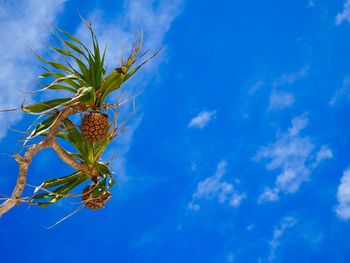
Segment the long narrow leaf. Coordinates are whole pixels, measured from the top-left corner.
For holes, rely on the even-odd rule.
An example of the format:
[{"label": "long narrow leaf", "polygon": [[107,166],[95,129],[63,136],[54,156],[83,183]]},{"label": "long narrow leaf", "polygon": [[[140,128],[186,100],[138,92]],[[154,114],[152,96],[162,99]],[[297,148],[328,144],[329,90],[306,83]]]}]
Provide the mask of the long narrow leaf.
[{"label": "long narrow leaf", "polygon": [[31,105],[25,106],[23,108],[24,111],[31,114],[41,113],[54,108],[58,106],[62,105],[67,102],[71,100],[71,98],[64,98],[60,99],[56,99],[48,101],[36,103]]},{"label": "long narrow leaf", "polygon": [[[81,172],[77,172],[70,174],[70,175],[52,179],[47,180],[42,183],[39,187],[35,189],[34,194],[40,190],[42,189],[46,189],[60,185],[65,184],[68,182],[75,180],[79,177],[81,176]],[[36,198],[38,197],[34,197],[32,198]]]}]

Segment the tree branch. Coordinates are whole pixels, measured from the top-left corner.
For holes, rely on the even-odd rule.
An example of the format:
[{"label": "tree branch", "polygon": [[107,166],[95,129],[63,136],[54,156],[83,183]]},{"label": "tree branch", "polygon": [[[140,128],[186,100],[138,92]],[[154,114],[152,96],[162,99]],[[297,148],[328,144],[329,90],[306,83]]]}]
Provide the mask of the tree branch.
[{"label": "tree branch", "polygon": [[46,148],[52,147],[55,151],[63,161],[75,169],[83,172],[92,176],[98,175],[98,171],[89,167],[88,165],[75,161],[72,157],[68,155],[66,151],[56,142],[55,138],[61,124],[67,117],[73,114],[86,111],[86,106],[79,104],[77,104],[72,106],[62,109],[53,123],[50,128],[48,134],[46,138],[40,142],[29,147],[23,157],[19,155],[14,156],[15,160],[19,163],[19,171],[17,179],[16,185],[12,193],[11,197],[1,204],[0,205],[0,217],[11,209],[16,205],[22,204],[21,198],[24,188],[26,184],[26,180],[28,169],[31,163],[34,156],[40,151]]},{"label": "tree branch", "polygon": [[79,170],[85,173],[86,174],[90,174],[90,175],[95,172],[87,165],[83,163],[80,163],[74,160],[54,139],[50,145],[50,147],[52,147],[60,158],[67,164],[74,168],[74,169]]}]

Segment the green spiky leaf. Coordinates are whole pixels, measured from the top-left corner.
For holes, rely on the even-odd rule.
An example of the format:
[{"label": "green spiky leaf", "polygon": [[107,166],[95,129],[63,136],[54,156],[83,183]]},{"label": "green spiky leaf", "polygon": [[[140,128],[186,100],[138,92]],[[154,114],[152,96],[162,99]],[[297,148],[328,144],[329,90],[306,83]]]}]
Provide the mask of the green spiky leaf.
[{"label": "green spiky leaf", "polygon": [[36,103],[28,106],[24,106],[23,109],[25,112],[33,114],[45,112],[46,111],[52,109],[56,107],[64,104],[71,100],[71,98],[63,98],[59,99],[56,99],[43,102]]}]

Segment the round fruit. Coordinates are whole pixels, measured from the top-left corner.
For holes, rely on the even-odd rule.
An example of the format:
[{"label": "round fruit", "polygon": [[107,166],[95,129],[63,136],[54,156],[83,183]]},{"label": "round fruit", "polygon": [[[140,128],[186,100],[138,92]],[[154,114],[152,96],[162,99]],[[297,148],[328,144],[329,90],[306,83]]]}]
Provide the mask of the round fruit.
[{"label": "round fruit", "polygon": [[82,195],[82,199],[84,203],[89,209],[96,210],[103,208],[104,208],[106,203],[111,196],[111,193],[107,191],[104,191],[94,196],[93,191],[95,186],[91,185],[89,186],[87,186],[83,191]]},{"label": "round fruit", "polygon": [[100,112],[88,112],[83,118],[81,126],[81,130],[85,140],[93,142],[98,142],[106,138],[109,129],[108,116],[107,114],[104,114]]}]

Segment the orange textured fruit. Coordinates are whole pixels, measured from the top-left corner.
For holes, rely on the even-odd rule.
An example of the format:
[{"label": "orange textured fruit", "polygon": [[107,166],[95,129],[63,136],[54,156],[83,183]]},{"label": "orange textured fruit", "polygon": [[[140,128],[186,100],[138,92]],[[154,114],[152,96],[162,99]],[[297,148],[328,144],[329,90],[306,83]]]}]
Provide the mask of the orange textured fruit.
[{"label": "orange textured fruit", "polygon": [[103,208],[104,208],[106,203],[111,196],[111,193],[107,191],[104,191],[100,193],[96,196],[94,196],[93,191],[93,190],[95,186],[91,185],[89,186],[87,186],[83,191],[82,195],[82,199],[84,203],[89,209],[96,210]]},{"label": "orange textured fruit", "polygon": [[108,116],[108,115],[98,112],[88,112],[83,118],[81,126],[81,130],[85,140],[93,142],[98,142],[106,138],[109,129]]}]

